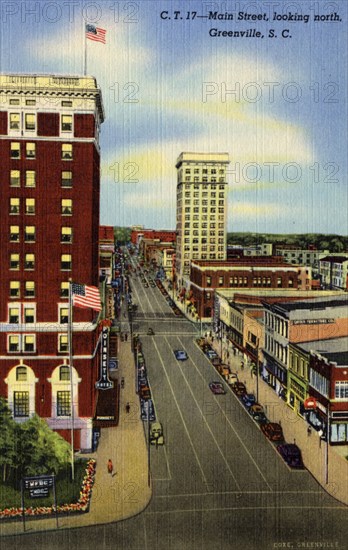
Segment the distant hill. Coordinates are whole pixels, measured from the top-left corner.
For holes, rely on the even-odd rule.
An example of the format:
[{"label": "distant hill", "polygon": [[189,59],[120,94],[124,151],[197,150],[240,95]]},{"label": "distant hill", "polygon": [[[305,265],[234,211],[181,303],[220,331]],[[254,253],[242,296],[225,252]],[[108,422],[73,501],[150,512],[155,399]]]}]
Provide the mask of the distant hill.
[{"label": "distant hill", "polygon": [[341,253],[342,252],[348,251],[348,237],[339,235],[315,234],[277,234],[255,233],[229,232],[227,235],[227,243],[248,246],[264,243],[276,243],[288,245],[298,245],[304,249],[308,248],[308,245],[313,245],[318,249],[327,249],[331,252]]}]

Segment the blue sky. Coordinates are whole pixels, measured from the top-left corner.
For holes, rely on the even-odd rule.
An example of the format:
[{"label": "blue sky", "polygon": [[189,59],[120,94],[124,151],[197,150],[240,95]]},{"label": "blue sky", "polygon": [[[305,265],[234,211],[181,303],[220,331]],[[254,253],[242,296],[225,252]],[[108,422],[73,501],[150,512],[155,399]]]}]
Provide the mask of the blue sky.
[{"label": "blue sky", "polygon": [[[0,71],[5,72],[81,74],[83,70],[83,24],[88,21],[107,30],[107,45],[87,41],[87,73],[95,76],[102,90],[106,116],[101,133],[102,171],[101,200],[101,223],[115,225],[141,224],[157,228],[175,228],[176,158],[183,151],[229,152],[230,158],[228,209],[228,230],[283,233],[312,232],[347,234],[347,49],[347,2],[305,1],[290,2],[191,1],[79,2],[17,1],[0,3]],[[213,28],[223,31],[259,30],[265,38],[211,37],[208,31]],[[310,15],[310,22],[272,21],[274,11],[281,15]],[[251,14],[266,14],[270,21],[237,21],[236,17],[239,11]],[[314,14],[329,14],[336,10],[342,20],[337,22],[314,22]],[[235,19],[215,21],[202,17],[211,11],[232,13]],[[292,38],[281,38],[282,31],[287,29]],[[267,37],[271,28],[278,38]]]}]

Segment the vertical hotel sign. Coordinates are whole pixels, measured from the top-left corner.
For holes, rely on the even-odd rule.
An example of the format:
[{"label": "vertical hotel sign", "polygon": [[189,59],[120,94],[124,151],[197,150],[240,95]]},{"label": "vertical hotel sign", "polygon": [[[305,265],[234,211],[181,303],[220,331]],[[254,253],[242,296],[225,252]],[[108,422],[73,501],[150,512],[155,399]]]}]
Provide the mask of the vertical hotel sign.
[{"label": "vertical hotel sign", "polygon": [[103,327],[101,337],[101,351],[100,374],[100,379],[95,384],[96,389],[109,389],[114,387],[114,383],[108,379],[108,359],[109,327]]}]

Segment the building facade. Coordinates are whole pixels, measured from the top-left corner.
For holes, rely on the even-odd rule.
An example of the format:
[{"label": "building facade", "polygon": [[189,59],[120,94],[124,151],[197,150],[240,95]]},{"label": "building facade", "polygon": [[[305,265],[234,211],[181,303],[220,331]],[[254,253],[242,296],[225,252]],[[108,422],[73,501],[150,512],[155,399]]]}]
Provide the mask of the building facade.
[{"label": "building facade", "polygon": [[[95,354],[97,339],[97,314],[91,309],[74,308],[73,325],[73,343],[74,365],[70,370],[68,350],[68,298],[69,280],[83,284],[98,286],[99,275],[98,252],[100,173],[99,130],[104,117],[101,93],[94,78],[50,75],[0,75],[0,151],[2,162],[0,197],[2,207],[0,239],[0,257],[2,268],[0,292],[0,395],[7,399],[15,420],[22,421],[35,413],[47,420],[49,426],[69,440],[74,418],[74,448],[91,449],[94,406],[94,387],[98,367]],[[71,400],[74,412],[71,416]]]},{"label": "building facade", "polygon": [[324,288],[335,289],[341,289],[348,290],[348,257],[345,255],[330,255],[323,258],[319,260],[319,275],[321,283]]},{"label": "building facade", "polygon": [[251,257],[247,258],[234,259],[225,262],[215,261],[191,260],[190,288],[192,295],[192,301],[199,317],[208,318],[213,315],[214,293],[215,289],[271,289],[288,289],[307,290],[306,285],[303,289],[300,283],[299,272],[300,268],[283,264],[281,257]]},{"label": "building facade", "polygon": [[177,283],[180,287],[184,285],[190,274],[190,260],[201,259],[225,261],[226,257],[227,239],[227,179],[226,174],[230,156],[226,153],[194,153],[184,152],[179,155],[176,165],[177,171],[177,208],[176,221],[177,227],[176,270]]}]

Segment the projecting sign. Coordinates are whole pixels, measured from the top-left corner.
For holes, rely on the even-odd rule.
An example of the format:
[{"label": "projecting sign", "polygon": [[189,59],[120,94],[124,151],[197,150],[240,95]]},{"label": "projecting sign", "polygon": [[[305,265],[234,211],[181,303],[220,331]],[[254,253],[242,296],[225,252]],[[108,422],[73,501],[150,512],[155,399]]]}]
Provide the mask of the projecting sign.
[{"label": "projecting sign", "polygon": [[101,340],[101,351],[100,374],[100,379],[95,384],[96,389],[109,389],[114,387],[114,383],[108,379],[108,351],[109,331],[109,327],[103,327],[102,331]]}]

